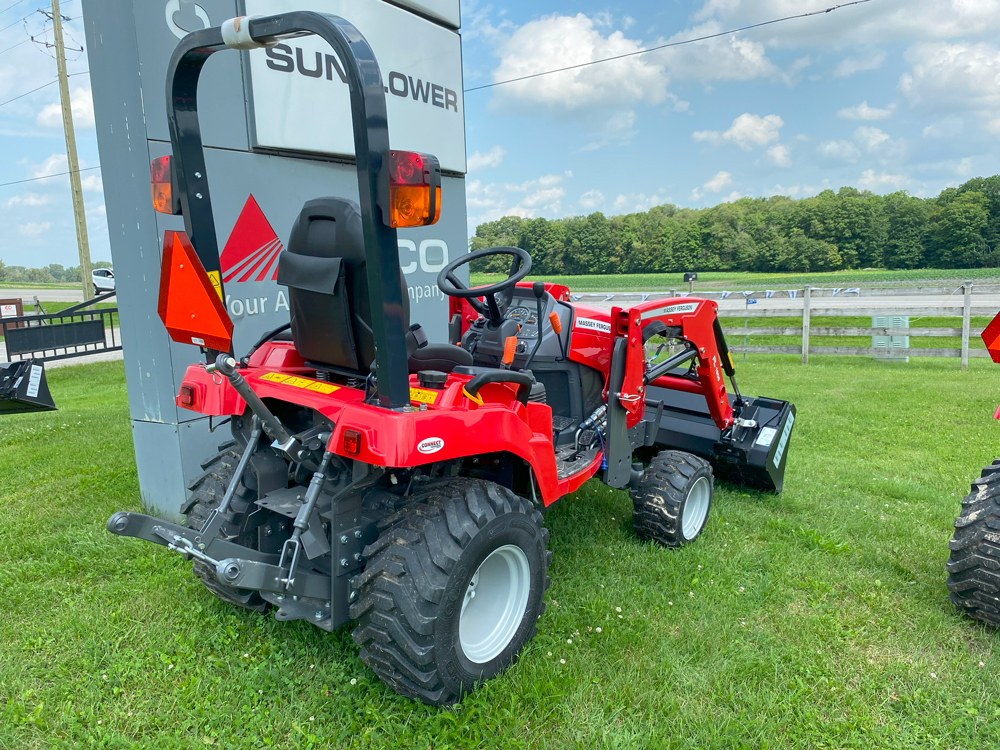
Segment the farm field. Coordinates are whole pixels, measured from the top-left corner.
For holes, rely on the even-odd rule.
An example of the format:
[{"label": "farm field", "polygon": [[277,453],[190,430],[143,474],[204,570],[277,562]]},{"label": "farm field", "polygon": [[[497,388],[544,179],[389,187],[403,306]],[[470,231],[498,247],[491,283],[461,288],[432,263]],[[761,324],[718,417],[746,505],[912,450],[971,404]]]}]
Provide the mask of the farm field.
[{"label": "farm field", "polygon": [[[881,284],[917,286],[926,281],[941,281],[944,286],[953,281],[959,283],[966,280],[996,283],[1000,278],[1000,268],[978,268],[972,269],[861,270],[822,273],[778,274],[767,274],[743,272],[699,272],[699,280],[694,285],[695,293],[700,289],[719,290],[728,287],[741,290],[760,289],[770,286],[797,288],[807,284],[840,287]],[[573,292],[590,291],[661,291],[673,289],[688,290],[682,273],[555,276],[528,276],[529,281],[544,280],[568,285]],[[471,284],[480,285],[501,280],[501,274],[472,273]]]},{"label": "farm field", "polygon": [[957,615],[947,597],[944,568],[952,522],[970,482],[998,451],[996,364],[974,359],[964,373],[952,359],[881,363],[858,357],[817,357],[805,368],[793,357],[750,355],[737,372],[743,392],[793,400],[798,410],[784,493],[775,497],[719,484],[706,531],[692,546],[672,551],[638,543],[632,535],[629,496],[592,482],[546,511],[553,559],[546,614],[517,665],[451,710],[431,709],[396,696],[360,664],[347,627],[329,635],[303,622],[286,624],[222,605],[208,594],[175,552],[106,533],[103,523],[115,509],[140,510],[122,362],[56,369],[47,375],[59,412],[9,417],[0,422],[0,584],[6,598],[0,624],[0,747],[13,750],[80,747],[507,748],[988,748],[1000,745],[1000,635]]}]

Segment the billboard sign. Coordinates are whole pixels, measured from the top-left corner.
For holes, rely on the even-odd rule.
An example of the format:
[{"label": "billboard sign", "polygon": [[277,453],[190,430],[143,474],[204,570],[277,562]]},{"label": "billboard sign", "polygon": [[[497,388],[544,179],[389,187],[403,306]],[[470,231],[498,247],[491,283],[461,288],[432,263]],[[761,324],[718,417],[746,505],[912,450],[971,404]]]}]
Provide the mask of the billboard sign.
[{"label": "billboard sign", "polygon": [[[380,0],[245,0],[248,15],[266,15],[295,10],[312,10],[349,18],[371,44],[380,66],[385,87],[391,147],[437,155],[443,170],[459,173],[466,172],[461,38],[457,32]],[[257,149],[306,152],[353,157],[354,145],[348,87],[343,67],[329,45],[314,36],[286,40],[271,49],[249,51],[250,70],[252,145]]]}]

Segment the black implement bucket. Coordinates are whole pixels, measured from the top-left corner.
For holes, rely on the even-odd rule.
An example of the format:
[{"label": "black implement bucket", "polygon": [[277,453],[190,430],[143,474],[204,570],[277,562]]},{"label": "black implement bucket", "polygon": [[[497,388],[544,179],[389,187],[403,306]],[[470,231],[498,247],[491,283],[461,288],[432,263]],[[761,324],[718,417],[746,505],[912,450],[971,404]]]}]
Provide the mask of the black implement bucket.
[{"label": "black implement bucket", "polygon": [[56,410],[52,397],[47,386],[43,363],[35,360],[23,360],[0,364],[0,414],[11,414],[41,411]]},{"label": "black implement bucket", "polygon": [[[745,421],[754,421],[754,426],[734,427],[728,440],[724,440],[708,411],[704,396],[650,386],[646,393],[646,419],[655,419],[656,406],[648,406],[662,400],[664,406],[655,443],[657,447],[687,451],[711,461],[717,478],[737,484],[766,491],[781,492],[791,433],[795,418],[795,406],[786,401],[762,397],[744,398],[745,405],[740,416]],[[736,397],[729,395],[731,404]]]}]

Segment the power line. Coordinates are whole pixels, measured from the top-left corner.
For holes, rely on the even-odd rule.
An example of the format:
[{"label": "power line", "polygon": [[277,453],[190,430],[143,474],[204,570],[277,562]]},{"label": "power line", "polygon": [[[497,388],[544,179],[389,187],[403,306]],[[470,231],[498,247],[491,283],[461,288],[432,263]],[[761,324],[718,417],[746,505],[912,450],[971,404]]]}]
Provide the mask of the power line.
[{"label": "power line", "polygon": [[0,10],[0,14],[4,13],[20,4],[26,0],[17,0],[17,2],[13,3],[14,4],[8,6],[2,10]]},{"label": "power line", "polygon": [[[0,102],[0,107],[10,103],[58,82],[58,78],[57,78],[36,88],[21,94],[3,102]],[[89,73],[89,69],[88,71],[83,71],[71,74],[68,77]]]},{"label": "power line", "polygon": [[0,55],[22,45],[33,40],[31,38],[27,38],[16,44],[4,49],[5,50],[0,50]]},{"label": "power line", "polygon": [[872,0],[855,0],[820,10],[788,16],[757,23],[727,31],[660,45],[653,47],[610,57],[523,76],[465,89],[462,93],[467,93],[525,80],[611,61],[702,41],[738,33],[791,20],[830,13],[841,8],[867,3]]},{"label": "power line", "polygon": [[[3,187],[20,184],[34,181],[43,180],[58,176],[65,176],[71,174],[71,170],[65,172],[57,173],[34,178],[30,178],[21,180],[4,183],[0,183],[0,187]],[[96,169],[101,169],[100,165],[84,168],[77,170],[76,173],[80,173]]]}]

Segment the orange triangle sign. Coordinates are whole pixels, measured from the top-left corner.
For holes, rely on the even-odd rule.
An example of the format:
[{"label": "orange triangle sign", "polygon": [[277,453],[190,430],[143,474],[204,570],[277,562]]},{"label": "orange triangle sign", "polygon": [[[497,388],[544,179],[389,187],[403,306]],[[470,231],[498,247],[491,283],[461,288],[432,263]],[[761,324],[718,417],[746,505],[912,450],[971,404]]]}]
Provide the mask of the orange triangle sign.
[{"label": "orange triangle sign", "polygon": [[191,344],[214,350],[227,352],[231,349],[233,325],[223,305],[216,288],[206,272],[189,240],[183,232],[166,231],[164,236],[158,307],[158,313],[172,340],[179,343]]},{"label": "orange triangle sign", "polygon": [[991,357],[995,363],[1000,363],[1000,313],[998,313],[984,330],[981,335],[983,341]]}]

